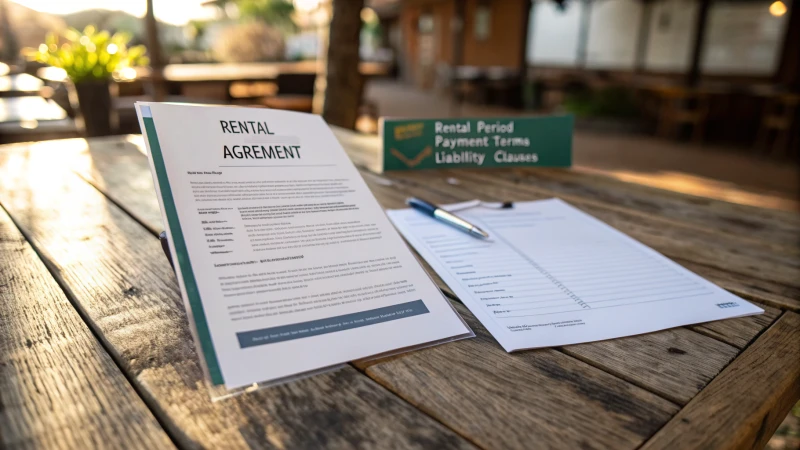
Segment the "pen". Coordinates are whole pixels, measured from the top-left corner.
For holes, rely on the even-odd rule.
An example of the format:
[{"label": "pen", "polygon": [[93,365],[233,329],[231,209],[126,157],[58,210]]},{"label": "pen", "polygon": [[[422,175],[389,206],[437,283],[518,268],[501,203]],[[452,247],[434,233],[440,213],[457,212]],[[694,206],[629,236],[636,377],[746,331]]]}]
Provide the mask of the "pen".
[{"label": "pen", "polygon": [[429,202],[417,198],[411,197],[405,201],[412,208],[438,220],[476,237],[485,239],[490,236],[478,227],[455,215]]}]

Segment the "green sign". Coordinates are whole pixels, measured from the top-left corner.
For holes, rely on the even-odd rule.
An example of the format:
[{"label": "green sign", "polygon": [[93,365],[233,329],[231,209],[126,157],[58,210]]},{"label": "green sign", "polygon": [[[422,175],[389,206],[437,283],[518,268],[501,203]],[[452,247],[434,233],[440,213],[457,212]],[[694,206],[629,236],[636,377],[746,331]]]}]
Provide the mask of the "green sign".
[{"label": "green sign", "polygon": [[572,159],[573,116],[559,116],[496,118],[429,119],[411,120],[383,119],[381,126],[383,145],[383,171],[400,170],[442,168],[508,167],[515,166],[570,167]]}]

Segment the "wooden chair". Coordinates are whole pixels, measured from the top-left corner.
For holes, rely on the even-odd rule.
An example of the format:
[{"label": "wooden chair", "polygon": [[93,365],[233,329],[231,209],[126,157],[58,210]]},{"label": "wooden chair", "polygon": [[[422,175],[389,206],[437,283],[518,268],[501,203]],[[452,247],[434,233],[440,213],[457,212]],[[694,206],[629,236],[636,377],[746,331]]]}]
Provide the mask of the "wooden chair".
[{"label": "wooden chair", "polygon": [[[778,153],[782,156],[794,156],[789,154],[793,144],[797,139],[797,114],[800,101],[800,94],[790,93],[777,93],[770,96],[766,101],[756,142],[758,147],[769,153]],[[768,144],[771,136],[773,137],[771,145]]]},{"label": "wooden chair", "polygon": [[459,66],[454,69],[452,73],[452,79],[450,84],[453,95],[457,102],[472,101],[478,103],[483,103],[485,96],[484,87],[485,89],[485,73],[481,68],[470,66]]},{"label": "wooden chair", "polygon": [[688,124],[692,126],[692,139],[696,142],[702,142],[709,113],[709,96],[707,92],[679,86],[662,86],[653,89],[659,101],[658,114],[657,136],[669,138],[676,138],[680,130],[679,125]]},{"label": "wooden chair", "polygon": [[521,106],[520,95],[521,97],[519,70],[512,68],[499,66],[489,67],[486,71],[486,81],[487,103],[508,107],[512,106],[516,107]]},{"label": "wooden chair", "polygon": [[276,81],[277,87],[277,95],[264,97],[260,103],[268,108],[306,112],[311,112],[313,108],[313,99],[316,74],[279,74]]}]

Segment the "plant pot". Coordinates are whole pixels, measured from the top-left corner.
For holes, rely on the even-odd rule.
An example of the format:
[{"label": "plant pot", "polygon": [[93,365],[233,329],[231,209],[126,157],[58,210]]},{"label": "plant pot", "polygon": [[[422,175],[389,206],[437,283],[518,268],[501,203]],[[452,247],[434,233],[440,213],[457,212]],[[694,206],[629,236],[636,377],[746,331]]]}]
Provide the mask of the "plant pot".
[{"label": "plant pot", "polygon": [[82,119],[84,132],[87,137],[105,136],[113,134],[112,119],[112,98],[110,90],[110,83],[107,79],[103,81],[88,81],[75,84],[75,90],[79,106],[80,115],[80,119]]}]

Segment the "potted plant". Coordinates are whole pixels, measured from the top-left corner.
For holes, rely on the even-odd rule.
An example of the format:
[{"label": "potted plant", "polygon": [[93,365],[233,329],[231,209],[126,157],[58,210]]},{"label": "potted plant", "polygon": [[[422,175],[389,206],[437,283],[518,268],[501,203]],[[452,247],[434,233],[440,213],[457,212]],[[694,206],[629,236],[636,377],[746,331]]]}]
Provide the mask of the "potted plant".
[{"label": "potted plant", "polygon": [[118,33],[112,34],[106,31],[98,31],[90,24],[82,32],[76,29],[68,29],[60,35],[49,33],[44,43],[36,49],[28,49],[27,54],[30,59],[62,69],[74,86],[86,135],[90,137],[108,135],[112,133],[111,119],[112,103],[110,84],[113,77],[131,78],[130,73],[135,66],[146,65],[148,61],[145,55],[146,50],[144,46],[127,47],[131,37],[128,33]]}]

